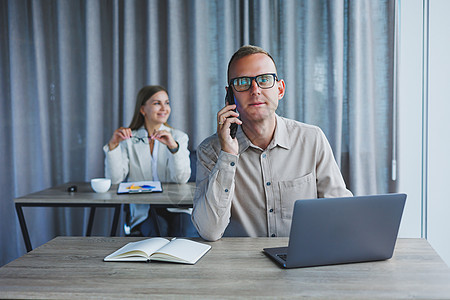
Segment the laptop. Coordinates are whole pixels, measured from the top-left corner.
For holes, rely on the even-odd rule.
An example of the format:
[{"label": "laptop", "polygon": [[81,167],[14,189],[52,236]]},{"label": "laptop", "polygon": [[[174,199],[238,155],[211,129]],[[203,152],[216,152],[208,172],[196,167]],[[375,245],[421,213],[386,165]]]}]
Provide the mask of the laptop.
[{"label": "laptop", "polygon": [[325,198],[306,200],[296,200],[294,207],[288,247],[264,248],[263,252],[284,268],[310,267],[315,266],[385,260],[392,257],[400,223],[406,199],[406,194],[387,194],[383,195],[360,196],[337,198]]}]

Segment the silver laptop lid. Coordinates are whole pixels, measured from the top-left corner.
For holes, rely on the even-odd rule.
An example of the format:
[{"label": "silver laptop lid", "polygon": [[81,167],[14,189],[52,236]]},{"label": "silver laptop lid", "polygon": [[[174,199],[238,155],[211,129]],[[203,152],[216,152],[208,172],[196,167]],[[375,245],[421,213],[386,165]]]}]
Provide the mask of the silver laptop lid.
[{"label": "silver laptop lid", "polygon": [[392,256],[406,199],[406,194],[387,194],[379,195],[338,198],[327,198],[307,200],[299,200],[295,203],[290,235],[286,267],[313,266],[389,259]]}]

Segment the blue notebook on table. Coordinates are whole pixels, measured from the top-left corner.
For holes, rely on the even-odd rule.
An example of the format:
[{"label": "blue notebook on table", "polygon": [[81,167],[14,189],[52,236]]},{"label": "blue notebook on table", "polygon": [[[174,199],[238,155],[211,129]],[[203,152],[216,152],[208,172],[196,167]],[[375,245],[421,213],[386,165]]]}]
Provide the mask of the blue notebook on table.
[{"label": "blue notebook on table", "polygon": [[120,183],[117,192],[117,194],[124,194],[143,193],[147,193],[162,192],[162,186],[160,181],[136,181],[134,182],[124,182]]}]

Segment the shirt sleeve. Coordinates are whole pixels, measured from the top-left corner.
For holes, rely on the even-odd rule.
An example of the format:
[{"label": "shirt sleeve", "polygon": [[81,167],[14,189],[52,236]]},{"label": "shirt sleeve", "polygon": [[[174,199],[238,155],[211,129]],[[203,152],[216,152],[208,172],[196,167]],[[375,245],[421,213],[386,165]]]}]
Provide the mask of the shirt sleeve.
[{"label": "shirt sleeve", "polygon": [[107,143],[103,148],[105,155],[105,177],[111,179],[112,184],[116,184],[124,181],[127,176],[129,172],[129,159],[126,151],[121,144],[111,151]]},{"label": "shirt sleeve", "polygon": [[334,157],[331,147],[322,130],[319,129],[316,166],[317,178],[317,193],[319,198],[325,198],[344,197],[353,196],[350,190],[348,190],[339,168]]},{"label": "shirt sleeve", "polygon": [[218,156],[212,149],[212,147],[199,147],[197,151],[198,156],[197,163],[197,187],[194,199],[194,204],[192,216],[193,222],[202,238],[209,241],[215,241],[221,238],[230,221],[231,213],[231,207],[234,191],[234,181],[238,159],[238,156],[221,151]]},{"label": "shirt sleeve", "polygon": [[[169,153],[168,156],[169,157],[168,164],[169,180],[167,181],[178,183],[184,183],[188,182],[191,174],[190,161],[190,153],[188,149],[188,143],[189,139],[187,134],[179,132],[174,131],[173,136],[179,146],[178,152],[174,153]],[[169,152],[167,148],[168,153]]]}]

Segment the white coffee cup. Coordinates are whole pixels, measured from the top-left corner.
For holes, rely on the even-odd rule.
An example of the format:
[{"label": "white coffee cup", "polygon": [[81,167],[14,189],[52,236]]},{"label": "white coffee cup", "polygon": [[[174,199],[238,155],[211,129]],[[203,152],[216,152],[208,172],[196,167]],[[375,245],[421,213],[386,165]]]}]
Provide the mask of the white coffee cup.
[{"label": "white coffee cup", "polygon": [[98,193],[104,193],[108,191],[110,189],[111,185],[111,179],[103,178],[93,178],[95,179],[91,179],[91,186],[94,191]]}]

